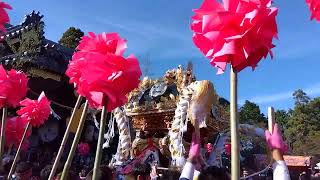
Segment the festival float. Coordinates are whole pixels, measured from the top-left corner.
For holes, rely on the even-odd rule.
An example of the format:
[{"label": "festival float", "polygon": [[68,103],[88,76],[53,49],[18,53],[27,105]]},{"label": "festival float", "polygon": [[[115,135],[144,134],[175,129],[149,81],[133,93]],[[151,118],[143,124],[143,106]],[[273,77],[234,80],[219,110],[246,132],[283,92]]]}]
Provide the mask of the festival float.
[{"label": "festival float", "polygon": [[[217,94],[212,83],[207,80],[197,80],[193,72],[195,71],[191,63],[185,67],[181,65],[164,73],[163,77],[156,79],[146,77],[142,78],[138,88],[134,89],[128,96],[129,102],[121,107],[114,109],[108,125],[108,129],[104,136],[105,140],[103,147],[105,149],[109,148],[115,136],[120,136],[116,153],[110,161],[109,165],[118,169],[120,174],[129,174],[136,163],[157,161],[160,166],[166,167],[173,166],[182,168],[190,145],[193,128],[192,116],[200,121],[202,147],[212,144],[210,154],[203,153],[203,157],[207,156],[207,163],[211,165],[222,165],[221,154],[230,150],[230,134],[228,129],[229,117],[224,106],[221,102],[221,98]],[[45,143],[60,142],[72,108],[77,98],[72,85],[68,83],[68,78],[64,75],[74,50],[67,48],[44,37],[42,15],[38,12],[31,12],[18,26],[6,25],[6,32],[1,34],[1,62],[6,69],[14,68],[26,72],[29,78],[28,97],[36,98],[44,90],[51,101],[52,115],[45,124],[39,128],[38,134]],[[95,141],[99,125],[97,117],[100,111],[89,108],[86,124],[86,133],[93,134]],[[256,132],[255,127],[243,125],[243,132]],[[53,151],[57,150],[59,144],[56,144]]]},{"label": "festival float", "polygon": [[[206,80],[202,81],[196,81],[191,64],[189,64],[188,68],[184,69],[181,65],[177,69],[168,70],[162,78],[154,80],[146,77],[142,80],[138,88],[133,91],[129,94],[129,102],[122,108],[116,109],[114,117],[116,120],[119,131],[119,144],[117,153],[111,162],[112,166],[123,166],[123,173],[130,173],[129,168],[134,166],[134,163],[156,161],[160,164],[165,163],[168,167],[168,162],[161,162],[159,156],[170,159],[183,160],[188,151],[191,138],[192,128],[192,123],[189,119],[189,116],[199,116],[201,131],[201,137],[203,141],[209,143],[210,140],[227,127],[228,122],[226,113],[222,106],[211,82]],[[172,161],[171,165],[181,167],[181,162]],[[151,159],[146,156],[151,156],[155,159]]]},{"label": "festival float", "polygon": [[[118,169],[120,174],[130,174],[134,166],[141,163],[150,164],[157,162],[158,166],[161,166],[165,168],[174,167],[181,169],[189,150],[193,128],[191,116],[195,116],[199,119],[202,147],[202,156],[208,165],[225,166],[223,157],[228,156],[227,161],[230,161],[230,131],[228,128],[228,116],[226,110],[220,102],[221,98],[216,93],[211,82],[206,80],[201,81],[197,81],[193,75],[192,65],[191,64],[185,69],[181,66],[175,69],[168,70],[162,78],[153,80],[147,77],[144,78],[137,89],[130,93],[129,98],[129,102],[122,108],[118,108],[115,112],[114,118],[117,123],[119,131],[119,141],[117,153],[110,162],[110,166]],[[239,127],[241,134],[251,137],[257,137],[264,138],[264,130],[265,129],[242,123]],[[242,150],[253,149],[254,144],[247,141],[243,143]],[[106,134],[106,148],[110,140],[109,132]]]}]

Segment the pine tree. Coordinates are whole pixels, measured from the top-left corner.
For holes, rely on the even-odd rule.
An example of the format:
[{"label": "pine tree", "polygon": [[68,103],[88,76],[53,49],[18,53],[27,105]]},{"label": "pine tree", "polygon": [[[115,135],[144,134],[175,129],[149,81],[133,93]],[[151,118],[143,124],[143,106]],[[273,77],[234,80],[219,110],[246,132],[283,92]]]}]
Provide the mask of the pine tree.
[{"label": "pine tree", "polygon": [[244,123],[248,124],[255,125],[262,127],[265,127],[267,122],[266,118],[262,112],[261,114],[260,107],[256,104],[254,103],[247,100],[246,99],[245,103],[240,109],[239,118],[240,116],[240,123]]},{"label": "pine tree", "polygon": [[81,39],[81,38],[84,34],[79,28],[71,27],[63,34],[63,35],[59,41],[60,44],[66,47],[73,49],[75,49],[78,45]]}]

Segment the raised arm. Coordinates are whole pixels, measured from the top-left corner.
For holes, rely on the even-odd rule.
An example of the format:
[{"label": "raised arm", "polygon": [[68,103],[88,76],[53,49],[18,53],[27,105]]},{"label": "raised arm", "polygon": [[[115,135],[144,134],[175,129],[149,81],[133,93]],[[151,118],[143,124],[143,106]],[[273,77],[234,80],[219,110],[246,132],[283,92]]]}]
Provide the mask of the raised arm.
[{"label": "raised arm", "polygon": [[194,126],[195,130],[192,135],[192,139],[191,146],[189,152],[189,156],[187,160],[186,164],[185,164],[180,177],[180,180],[193,180],[194,175],[195,171],[195,165],[200,153],[200,132],[199,128],[198,123],[195,123]]},{"label": "raised arm", "polygon": [[290,180],[290,177],[288,169],[283,157],[283,153],[287,151],[287,147],[283,140],[281,133],[277,124],[275,124],[273,128],[273,133],[270,133],[267,129],[265,132],[266,140],[269,148],[271,152],[272,157],[275,162],[273,164],[273,179],[276,180]]}]

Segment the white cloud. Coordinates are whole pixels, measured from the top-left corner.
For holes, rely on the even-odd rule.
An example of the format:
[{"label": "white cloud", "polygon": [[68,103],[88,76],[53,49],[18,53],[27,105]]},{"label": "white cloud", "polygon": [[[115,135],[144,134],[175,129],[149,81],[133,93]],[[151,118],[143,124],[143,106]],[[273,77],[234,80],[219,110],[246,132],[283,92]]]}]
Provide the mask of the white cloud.
[{"label": "white cloud", "polygon": [[122,23],[119,23],[114,20],[107,19],[104,17],[94,17],[97,22],[97,23],[106,25],[121,29],[122,30],[136,34],[149,39],[152,38],[159,37],[163,37],[178,40],[183,42],[188,41],[188,36],[187,36],[183,33],[162,26],[158,26],[154,24],[149,24],[145,22],[135,21],[136,20],[124,21],[118,21]]},{"label": "white cloud", "polygon": [[[290,90],[285,92],[275,93],[276,94],[260,95],[249,98],[239,100],[239,104],[244,104],[245,100],[247,99],[250,101],[260,104],[268,104],[273,102],[277,102],[287,100],[293,97],[292,96],[292,95],[295,89]],[[307,95],[312,96],[319,95],[320,93],[320,83],[318,83],[306,88],[302,88],[302,89]]]}]

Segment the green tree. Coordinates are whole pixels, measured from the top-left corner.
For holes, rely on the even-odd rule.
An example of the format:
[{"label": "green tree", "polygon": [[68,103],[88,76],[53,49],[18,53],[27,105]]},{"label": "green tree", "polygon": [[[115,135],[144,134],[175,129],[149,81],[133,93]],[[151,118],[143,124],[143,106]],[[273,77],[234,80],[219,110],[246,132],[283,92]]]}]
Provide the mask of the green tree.
[{"label": "green tree", "polygon": [[240,120],[239,118],[240,123],[245,123],[253,125],[257,125],[261,127],[265,127],[267,122],[266,118],[262,112],[261,114],[260,107],[256,104],[254,103],[247,100],[246,100],[244,105],[240,108],[240,112],[239,114]]},{"label": "green tree", "polygon": [[310,101],[310,97],[308,97],[306,93],[303,90],[299,89],[297,90],[296,90],[293,94],[296,106],[297,105],[301,105],[306,104]]},{"label": "green tree", "polygon": [[319,140],[320,134],[320,98],[311,99],[306,93],[301,90],[297,90],[293,95],[295,100],[295,105],[294,109],[289,112],[289,116],[284,133],[286,139],[290,146],[292,153],[297,154],[306,154],[313,155],[316,151],[319,152],[320,146]]},{"label": "green tree", "polygon": [[276,121],[281,128],[282,133],[283,135],[286,128],[287,128],[287,124],[289,120],[290,116],[290,113],[284,110],[277,110],[275,113],[275,117]]},{"label": "green tree", "polygon": [[63,34],[63,35],[59,41],[60,44],[69,48],[74,49],[77,47],[81,39],[81,38],[84,34],[79,28],[71,27]]}]

